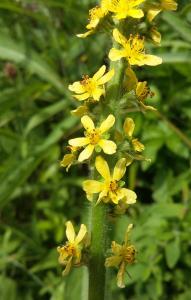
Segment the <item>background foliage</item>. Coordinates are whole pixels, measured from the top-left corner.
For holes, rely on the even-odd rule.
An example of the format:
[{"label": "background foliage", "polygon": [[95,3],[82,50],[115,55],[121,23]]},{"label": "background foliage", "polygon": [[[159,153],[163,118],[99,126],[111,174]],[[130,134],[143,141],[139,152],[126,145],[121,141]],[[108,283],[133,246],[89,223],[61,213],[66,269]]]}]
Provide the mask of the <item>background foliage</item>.
[{"label": "background foliage", "polygon": [[[88,10],[96,2],[88,0],[40,0],[36,1],[12,0],[0,0],[0,90],[0,207],[1,211],[0,230],[0,294],[2,300],[28,300],[35,299],[68,300],[79,299],[82,294],[81,269],[76,269],[65,281],[61,276],[61,269],[58,265],[56,248],[65,238],[65,221],[71,219],[75,221],[76,227],[85,217],[88,205],[80,185],[87,172],[85,167],[71,169],[69,173],[59,167],[59,161],[63,155],[67,139],[80,129],[78,119],[71,116],[69,111],[77,105],[67,90],[68,83],[80,78],[82,74],[93,74],[102,63],[108,63],[105,49],[109,49],[111,45],[106,35],[97,35],[83,41],[75,37],[76,33],[83,32]],[[158,113],[128,113],[136,118],[137,133],[146,146],[145,155],[152,159],[151,163],[132,164],[127,179],[131,188],[135,188],[139,199],[138,204],[129,210],[128,214],[120,218],[116,227],[116,240],[122,241],[127,223],[132,222],[136,225],[132,237],[138,250],[138,263],[128,268],[132,278],[126,277],[127,287],[123,290],[116,289],[115,276],[111,283],[115,299],[150,300],[166,299],[189,300],[191,294],[190,271],[191,264],[190,239],[191,230],[190,193],[189,185],[191,181],[190,159],[191,141],[191,8],[189,0],[182,0],[177,13],[165,13],[158,18],[158,24],[164,39],[160,48],[147,45],[156,53],[163,57],[165,63],[159,67],[139,69],[139,78],[151,82],[155,95],[150,104],[158,108]]]}]

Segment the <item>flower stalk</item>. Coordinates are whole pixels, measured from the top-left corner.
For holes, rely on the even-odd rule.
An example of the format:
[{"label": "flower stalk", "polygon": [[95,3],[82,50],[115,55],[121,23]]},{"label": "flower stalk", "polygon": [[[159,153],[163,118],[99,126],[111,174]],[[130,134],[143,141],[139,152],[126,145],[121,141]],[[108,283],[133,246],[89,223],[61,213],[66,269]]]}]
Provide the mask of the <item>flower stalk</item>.
[{"label": "flower stalk", "polygon": [[[110,60],[110,68],[109,72],[104,64],[94,75],[84,75],[81,80],[69,85],[69,90],[73,93],[73,97],[81,104],[75,110],[71,111],[72,115],[80,117],[84,132],[81,137],[75,137],[69,140],[67,148],[70,152],[65,155],[61,163],[68,171],[72,165],[84,163],[91,167],[91,177],[83,182],[82,186],[87,198],[90,202],[90,216],[88,233],[85,224],[81,225],[80,230],[77,236],[71,222],[66,223],[66,234],[68,241],[64,246],[58,247],[59,261],[65,268],[63,275],[68,274],[72,267],[87,266],[89,275],[88,282],[88,300],[111,300],[109,281],[110,276],[108,269],[112,267],[117,268],[117,285],[121,288],[125,287],[125,272],[129,265],[135,262],[136,249],[129,239],[129,233],[132,228],[132,223],[127,228],[124,240],[121,244],[114,241],[112,234],[115,224],[111,222],[110,214],[116,216],[126,213],[129,206],[135,204],[137,196],[135,192],[127,187],[124,180],[128,166],[135,161],[135,174],[137,170],[137,161],[150,160],[141,155],[145,147],[134,134],[135,124],[134,120],[129,116],[124,117],[124,111],[138,111],[156,110],[151,106],[147,106],[144,101],[153,95],[146,81],[139,82],[135,72],[139,67],[148,66],[156,66],[162,63],[162,58],[147,53],[145,49],[145,40],[150,34],[155,44],[160,42],[159,34],[156,29],[153,37],[152,20],[163,10],[174,10],[177,3],[173,0],[156,0],[151,1],[143,0],[101,0],[100,5],[90,10],[89,23],[86,27],[88,31],[77,36],[84,39],[100,30],[105,31],[109,23],[108,33],[112,40],[112,47],[107,55]],[[145,22],[146,27],[152,29],[147,36],[143,36],[144,31],[141,32],[141,22]],[[131,188],[136,187],[133,172],[130,181]]]}]

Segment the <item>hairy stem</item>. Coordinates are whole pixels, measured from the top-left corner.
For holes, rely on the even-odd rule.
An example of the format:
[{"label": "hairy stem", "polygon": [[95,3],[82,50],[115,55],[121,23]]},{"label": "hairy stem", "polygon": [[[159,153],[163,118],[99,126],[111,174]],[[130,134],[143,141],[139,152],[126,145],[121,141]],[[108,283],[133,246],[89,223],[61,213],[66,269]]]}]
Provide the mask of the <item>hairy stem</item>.
[{"label": "hairy stem", "polygon": [[[89,273],[89,296],[88,300],[106,300],[106,286],[108,290],[109,284],[106,282],[109,277],[108,273],[105,268],[105,260],[106,252],[111,243],[111,229],[109,233],[109,220],[108,211],[107,205],[101,203],[96,206],[96,198],[92,204],[91,211],[91,245],[90,250]],[[110,69],[115,68],[115,74],[114,76],[107,86],[105,102],[105,105],[102,110],[102,115],[100,115],[100,118],[107,113],[113,113],[116,117],[118,111],[116,106],[121,95],[121,90],[123,81],[124,73],[124,64],[121,60],[117,62],[111,62]],[[110,293],[107,289],[107,300]],[[115,40],[113,43],[113,47],[116,47]],[[91,177],[95,179],[95,175]],[[107,160],[109,163],[109,156]],[[99,105],[103,106],[103,103]],[[94,173],[94,171],[91,172]]]},{"label": "hairy stem", "polygon": [[105,262],[105,255],[107,239],[107,206],[103,204],[99,204],[98,206],[95,206],[95,202],[92,207],[92,230],[90,254],[89,271],[89,300],[104,300],[105,288],[105,273],[106,273],[104,264]]}]

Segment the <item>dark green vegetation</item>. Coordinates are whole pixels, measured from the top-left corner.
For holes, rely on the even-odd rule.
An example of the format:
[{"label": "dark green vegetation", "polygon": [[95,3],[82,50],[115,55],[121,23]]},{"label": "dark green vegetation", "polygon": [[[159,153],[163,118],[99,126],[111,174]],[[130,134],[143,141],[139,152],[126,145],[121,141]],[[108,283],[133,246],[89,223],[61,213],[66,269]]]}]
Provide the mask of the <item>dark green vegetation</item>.
[{"label": "dark green vegetation", "polygon": [[[68,174],[58,166],[68,139],[79,129],[79,120],[71,116],[70,111],[76,104],[67,89],[67,84],[80,78],[82,74],[93,74],[101,64],[108,62],[105,50],[111,47],[106,35],[93,36],[85,40],[78,39],[75,34],[84,31],[88,8],[94,4],[91,0],[54,0],[22,1],[0,0],[0,61],[1,69],[0,78],[0,207],[1,211],[0,230],[0,299],[5,300],[30,300],[34,299],[69,300],[84,299],[81,280],[81,270],[74,270],[65,281],[61,276],[61,269],[58,265],[56,248],[65,238],[65,220],[74,220],[77,226],[84,218],[88,204],[81,187],[81,182],[87,175],[86,167],[72,167]],[[189,185],[191,181],[190,159],[191,141],[191,4],[186,0],[181,2],[178,13],[165,13],[157,18],[163,40],[161,48],[152,46],[151,50],[164,58],[164,65],[153,68],[139,69],[137,74],[141,80],[149,80],[156,95],[149,103],[158,108],[158,113],[136,114],[136,134],[146,146],[145,156],[152,159],[151,163],[134,163],[129,169],[128,179],[130,188],[135,188],[139,199],[138,203],[128,210],[128,214],[120,218],[116,226],[116,240],[122,242],[127,223],[132,222],[136,225],[132,237],[138,250],[137,263],[128,269],[132,278],[126,277],[127,289],[121,290],[117,289],[114,275],[111,283],[115,300],[150,300],[190,300],[191,290],[190,274],[191,262],[191,229],[190,194]]]}]

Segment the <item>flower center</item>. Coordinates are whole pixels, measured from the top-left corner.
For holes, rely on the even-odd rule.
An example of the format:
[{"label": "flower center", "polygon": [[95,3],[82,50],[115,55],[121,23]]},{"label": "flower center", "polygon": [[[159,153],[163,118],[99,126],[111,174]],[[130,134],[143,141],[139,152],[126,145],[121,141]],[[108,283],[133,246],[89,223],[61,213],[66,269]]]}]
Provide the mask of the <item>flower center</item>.
[{"label": "flower center", "polygon": [[75,256],[76,252],[76,248],[74,244],[69,243],[63,247],[65,252],[69,255],[67,256]]},{"label": "flower center", "polygon": [[129,246],[124,248],[123,257],[126,263],[127,262],[128,264],[132,264],[135,260],[135,257],[136,251],[134,246],[132,245]]},{"label": "flower center", "polygon": [[100,140],[100,135],[98,130],[94,129],[90,132],[88,132],[88,136],[90,141],[90,144],[94,145],[98,144],[98,143]]},{"label": "flower center", "polygon": [[85,75],[84,74],[83,79],[80,83],[82,84],[80,85],[83,85],[88,93],[92,94],[92,93],[95,89],[96,88],[96,84],[94,80],[87,75]]},{"label": "flower center", "polygon": [[114,180],[110,182],[109,187],[110,191],[114,193],[116,193],[116,192],[118,188],[118,186],[117,181]]},{"label": "flower center", "polygon": [[127,40],[126,50],[128,54],[127,56],[130,58],[133,58],[140,57],[138,56],[145,53],[144,44],[144,38],[142,38],[138,35],[134,36],[130,35],[130,37],[128,41]]}]

